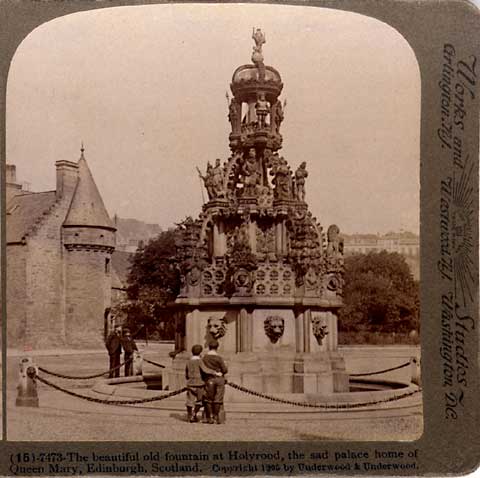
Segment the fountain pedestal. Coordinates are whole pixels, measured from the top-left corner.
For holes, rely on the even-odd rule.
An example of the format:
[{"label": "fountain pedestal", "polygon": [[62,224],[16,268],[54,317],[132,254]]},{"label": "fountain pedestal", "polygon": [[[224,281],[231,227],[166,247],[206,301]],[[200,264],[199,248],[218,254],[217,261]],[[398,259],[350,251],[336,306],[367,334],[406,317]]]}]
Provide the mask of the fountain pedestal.
[{"label": "fountain pedestal", "polygon": [[[169,388],[176,389],[185,386],[185,365],[190,356],[188,350],[195,344],[201,344],[206,347],[212,333],[216,334],[220,345],[218,352],[225,360],[229,369],[227,380],[262,393],[321,393],[348,392],[348,376],[345,370],[344,360],[337,352],[336,332],[337,322],[336,316],[329,311],[306,309],[302,311],[283,308],[258,308],[248,311],[244,308],[215,308],[200,309],[196,308],[186,313],[185,344],[186,350],[176,355],[171,368],[167,371]],[[326,335],[319,342],[312,332],[312,317],[325,327]]]}]

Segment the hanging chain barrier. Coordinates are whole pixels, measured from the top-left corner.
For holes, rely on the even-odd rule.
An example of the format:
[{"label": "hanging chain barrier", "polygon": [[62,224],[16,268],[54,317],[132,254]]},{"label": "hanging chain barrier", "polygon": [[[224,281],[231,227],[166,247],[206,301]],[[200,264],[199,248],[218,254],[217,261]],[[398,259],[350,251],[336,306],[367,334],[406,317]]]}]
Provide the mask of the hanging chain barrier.
[{"label": "hanging chain barrier", "polygon": [[130,405],[147,403],[164,400],[183,393],[187,390],[187,386],[180,389],[173,391],[161,396],[146,398],[142,399],[124,400],[120,400],[102,399],[88,396],[77,393],[59,386],[42,377],[38,375],[35,375],[34,379],[50,387],[74,397],[86,400],[91,402],[103,404],[114,405]]},{"label": "hanging chain barrier", "polygon": [[349,374],[349,377],[357,377],[370,376],[388,372],[400,369],[409,366],[413,362],[409,361],[407,362],[402,364],[398,366],[378,371],[366,373]]},{"label": "hanging chain barrier", "polygon": [[[73,380],[81,380],[97,378],[101,377],[121,368],[126,364],[131,362],[134,359],[132,358],[128,360],[123,362],[119,365],[109,370],[99,373],[91,375],[83,376],[74,376],[62,374],[55,372],[49,370],[42,367],[38,367],[39,370],[49,375],[55,376],[61,378]],[[380,374],[404,368],[411,365],[412,361],[409,361],[397,366],[373,372],[360,373],[354,374],[349,374],[350,377],[360,377],[371,376]],[[166,368],[166,366],[154,361],[142,357],[143,361],[152,365],[156,366],[160,368]]]},{"label": "hanging chain barrier", "polygon": [[123,362],[119,365],[113,368],[103,372],[91,375],[83,376],[73,376],[62,374],[48,370],[44,368],[39,366],[38,369],[43,372],[49,375],[55,376],[61,378],[73,380],[81,380],[97,378],[108,374],[119,369],[126,364],[133,361],[133,357]]},{"label": "hanging chain barrier", "polygon": [[158,367],[162,368],[166,368],[166,366],[161,364],[147,359],[143,357],[143,361]]},{"label": "hanging chain barrier", "polygon": [[329,410],[340,410],[353,409],[391,402],[403,399],[414,395],[421,392],[421,389],[415,390],[380,400],[366,402],[352,403],[337,403],[333,404],[323,403],[314,403],[294,401],[272,396],[251,390],[237,384],[230,382],[226,384],[233,388],[248,394],[259,397],[279,403],[302,407],[309,408],[317,408]]},{"label": "hanging chain barrier", "polygon": [[[237,384],[230,382],[225,383],[233,388],[248,394],[266,399],[275,402],[283,404],[308,408],[312,408],[336,411],[354,409],[400,400],[414,395],[421,392],[421,388],[416,390],[380,400],[355,403],[337,403],[333,404],[323,403],[315,403],[301,402],[279,398],[251,390]],[[164,400],[183,393],[189,388],[184,387],[161,396],[141,399],[125,400],[120,400],[102,399],[88,396],[77,393],[59,386],[36,374],[35,368],[31,373],[33,379],[38,381],[52,388],[77,398],[96,403],[114,405],[130,405],[147,403]]]},{"label": "hanging chain barrier", "polygon": [[[97,378],[101,377],[121,368],[126,364],[132,362],[133,358],[123,362],[119,365],[109,370],[99,373],[91,375],[81,376],[74,376],[62,374],[55,372],[49,370],[39,366],[38,369],[43,372],[49,375],[55,376],[60,378],[72,380],[81,380]],[[156,362],[149,360],[143,357],[142,360],[155,366],[162,368],[166,368],[166,366]]]}]

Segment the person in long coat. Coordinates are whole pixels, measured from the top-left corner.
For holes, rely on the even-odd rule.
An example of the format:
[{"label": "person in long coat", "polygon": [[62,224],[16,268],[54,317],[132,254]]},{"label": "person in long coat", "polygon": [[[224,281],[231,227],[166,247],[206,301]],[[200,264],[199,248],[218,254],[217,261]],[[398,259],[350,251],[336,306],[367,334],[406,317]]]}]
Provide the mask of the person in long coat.
[{"label": "person in long coat", "polygon": [[134,352],[138,350],[137,346],[133,338],[129,329],[125,328],[123,333],[122,344],[124,350],[125,372],[125,376],[129,376],[133,375],[133,358]]},{"label": "person in long coat", "polygon": [[116,325],[113,332],[110,334],[106,340],[106,347],[108,351],[109,355],[109,378],[115,378],[120,376],[120,359],[122,351],[122,328],[120,325]]}]

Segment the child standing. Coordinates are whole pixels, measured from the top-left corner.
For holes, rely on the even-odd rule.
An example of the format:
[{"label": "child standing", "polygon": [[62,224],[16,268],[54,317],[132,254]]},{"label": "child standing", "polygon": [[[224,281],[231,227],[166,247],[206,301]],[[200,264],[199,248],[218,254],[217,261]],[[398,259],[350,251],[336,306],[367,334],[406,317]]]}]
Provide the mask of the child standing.
[{"label": "child standing", "polygon": [[198,422],[197,414],[202,405],[204,390],[204,382],[201,375],[201,360],[200,355],[203,349],[201,345],[197,344],[192,346],[192,357],[187,363],[185,372],[186,376],[187,392],[187,400],[186,404],[188,416],[188,421],[191,423]]}]

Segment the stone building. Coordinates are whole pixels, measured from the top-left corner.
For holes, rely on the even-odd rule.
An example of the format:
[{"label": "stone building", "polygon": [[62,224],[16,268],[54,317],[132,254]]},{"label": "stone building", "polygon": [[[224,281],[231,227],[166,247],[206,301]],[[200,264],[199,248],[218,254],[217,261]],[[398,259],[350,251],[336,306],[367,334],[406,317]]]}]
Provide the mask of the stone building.
[{"label": "stone building", "polygon": [[112,304],[112,285],[120,297],[124,288],[123,275],[112,271],[112,256],[114,252],[116,229],[108,214],[85,158],[82,146],[80,159],[76,162],[61,160],[56,162],[56,190],[43,192],[24,192],[16,180],[15,166],[7,165],[6,191],[7,195],[6,222],[7,250],[7,328],[8,346],[16,348],[40,348],[70,346],[77,347],[101,346],[108,323],[108,311]]},{"label": "stone building", "polygon": [[351,255],[357,253],[364,253],[384,251],[391,252],[395,252],[403,256],[409,266],[415,280],[419,280],[420,274],[420,245],[419,236],[407,231],[397,233],[391,232],[385,235],[365,234],[344,235],[344,251],[345,255]]}]

